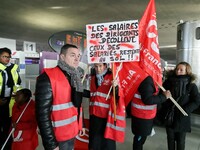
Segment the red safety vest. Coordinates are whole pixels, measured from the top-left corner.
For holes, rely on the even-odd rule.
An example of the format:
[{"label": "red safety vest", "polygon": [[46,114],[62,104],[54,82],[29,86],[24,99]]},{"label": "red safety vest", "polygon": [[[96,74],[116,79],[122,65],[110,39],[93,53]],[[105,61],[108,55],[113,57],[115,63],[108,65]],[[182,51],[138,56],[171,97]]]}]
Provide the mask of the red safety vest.
[{"label": "red safety vest", "polygon": [[[49,68],[44,70],[49,77],[52,89],[53,95],[53,100],[51,118],[55,136],[57,141],[65,141],[75,137],[78,133],[79,129],[81,129],[82,125],[78,126],[78,118],[77,120],[78,113],[77,109],[73,104],[71,100],[71,87],[66,77],[61,70],[57,67],[53,68]],[[83,122],[79,120],[80,124]]]},{"label": "red safety vest", "polygon": [[131,103],[131,114],[136,117],[138,118],[145,119],[153,119],[156,115],[157,110],[157,106],[156,104],[152,105],[146,105],[142,102],[141,98],[141,94],[140,96],[139,92],[136,92],[134,95],[134,96]]},{"label": "red safety vest", "polygon": [[116,121],[114,118],[114,106],[112,101],[111,106],[109,110],[109,115],[107,121],[106,127],[104,135],[105,138],[111,139],[118,142],[124,142],[125,136],[126,121],[125,118],[125,104],[123,96],[120,96],[120,98],[118,104],[116,108]]},{"label": "red safety vest", "polygon": [[106,99],[107,95],[109,90],[112,85],[112,74],[109,74],[105,75],[104,79],[101,85],[102,86],[96,87],[95,76],[93,76],[91,77],[90,92],[90,105],[89,109],[90,115],[94,115],[98,117],[105,118],[109,117],[108,116],[108,113],[110,105],[110,101],[112,96],[109,96],[107,100]]}]

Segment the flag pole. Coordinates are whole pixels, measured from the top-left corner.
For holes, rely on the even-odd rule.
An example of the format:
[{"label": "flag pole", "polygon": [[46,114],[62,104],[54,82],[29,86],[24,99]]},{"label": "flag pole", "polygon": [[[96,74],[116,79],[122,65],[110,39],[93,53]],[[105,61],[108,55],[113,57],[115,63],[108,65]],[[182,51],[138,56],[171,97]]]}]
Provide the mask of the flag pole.
[{"label": "flag pole", "polygon": [[[113,80],[114,78],[112,86],[113,88],[113,98],[114,112],[114,123],[116,126],[116,100],[115,102],[116,98],[115,95],[116,93],[114,83],[116,79],[115,79],[117,75],[117,73],[115,77],[114,75],[114,66],[115,68],[114,63],[112,63],[112,70]],[[119,70],[119,69],[118,68],[118,70]]]},{"label": "flag pole", "polygon": [[[182,113],[184,116],[188,116],[188,115],[182,108],[174,99],[173,97],[170,97],[170,99],[174,104]],[[166,90],[163,86],[159,85],[160,84],[156,82],[157,84],[162,90],[163,91],[165,92]]]},{"label": "flag pole", "polygon": [[[115,82],[116,78],[117,80],[118,74],[122,66],[122,62],[121,62],[117,70],[115,77],[113,77],[113,82]],[[106,100],[107,100],[109,96],[113,86],[111,86],[107,95]],[[112,68],[113,68],[113,67],[112,66]],[[112,70],[113,72],[113,69]]]},{"label": "flag pole", "polygon": [[82,84],[84,81],[86,76],[89,69],[89,65],[87,65],[87,67],[85,71],[84,70],[84,75],[81,82]]},{"label": "flag pole", "polygon": [[[26,109],[30,103],[32,99],[30,99],[26,105],[24,109],[18,118],[16,122],[16,124],[19,122]],[[7,143],[10,137],[14,131],[15,129],[15,127],[13,127],[7,138],[2,147],[1,150],[3,150]]]}]

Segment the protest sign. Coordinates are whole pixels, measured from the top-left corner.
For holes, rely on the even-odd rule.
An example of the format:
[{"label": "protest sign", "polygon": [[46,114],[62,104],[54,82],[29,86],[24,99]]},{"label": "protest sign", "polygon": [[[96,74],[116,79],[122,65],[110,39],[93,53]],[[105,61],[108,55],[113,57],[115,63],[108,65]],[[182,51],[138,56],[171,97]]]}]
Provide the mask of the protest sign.
[{"label": "protest sign", "polygon": [[86,26],[87,34],[87,45],[88,63],[103,63],[122,62],[135,61],[139,61],[139,40],[138,21],[136,20],[131,20],[129,21],[115,22],[96,24],[90,24]]}]

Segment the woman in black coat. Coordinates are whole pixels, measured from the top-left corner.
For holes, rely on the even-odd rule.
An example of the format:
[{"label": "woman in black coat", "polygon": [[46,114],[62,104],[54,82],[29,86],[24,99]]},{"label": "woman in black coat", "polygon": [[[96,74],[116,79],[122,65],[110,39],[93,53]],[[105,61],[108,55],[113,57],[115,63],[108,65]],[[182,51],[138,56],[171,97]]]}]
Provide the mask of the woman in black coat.
[{"label": "woman in black coat", "polygon": [[[180,62],[180,63],[176,65],[175,69],[169,73],[167,78],[163,85],[166,89],[171,91],[172,96],[185,111],[188,115],[189,116],[185,116],[177,109],[179,108],[175,107],[174,116],[174,120],[172,124],[173,125],[166,125],[167,140],[168,146],[168,150],[184,150],[185,148],[185,144],[186,132],[191,132],[191,127],[190,116],[192,112],[196,109],[197,109],[200,104],[200,96],[196,84],[192,82],[196,79],[192,72],[191,67],[187,62]],[[171,108],[174,104],[170,101],[166,101],[163,105],[163,109],[161,109],[166,111],[163,115],[164,117],[168,109]]]}]

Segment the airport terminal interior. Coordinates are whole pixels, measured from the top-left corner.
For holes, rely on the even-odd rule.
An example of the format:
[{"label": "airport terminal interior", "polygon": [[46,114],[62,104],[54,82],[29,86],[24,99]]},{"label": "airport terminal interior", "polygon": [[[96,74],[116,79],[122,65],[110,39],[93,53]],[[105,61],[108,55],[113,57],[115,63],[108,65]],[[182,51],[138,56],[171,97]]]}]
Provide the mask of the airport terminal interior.
[{"label": "airport terminal interior", "polygon": [[[130,1],[126,0],[95,0],[91,1],[81,0],[44,0],[46,1],[38,0],[3,0],[0,5],[0,48],[7,47],[12,50],[12,57],[11,62],[19,65],[20,76],[22,80],[22,86],[30,89],[34,94],[36,80],[37,76],[41,73],[43,68],[48,68],[56,66],[59,58],[60,48],[66,43],[76,44],[81,50],[83,55],[87,48],[87,40],[86,25],[105,24],[105,23],[129,21],[140,21],[145,10],[148,4],[149,0],[134,0]],[[173,69],[178,62],[185,61],[191,64],[193,71],[198,78],[196,82],[199,89],[200,89],[200,40],[200,0],[170,0],[166,1],[160,0],[155,0],[157,20],[157,26],[159,47],[162,67],[166,70]],[[167,150],[167,137],[165,127],[156,120],[154,125],[155,134],[148,137],[144,145],[144,150]],[[191,121],[192,125],[192,133],[187,133],[186,140],[186,145],[185,150],[200,150],[200,106],[196,111],[192,113]],[[117,150],[132,150],[133,135],[131,131],[131,120],[128,116],[126,119],[126,132],[124,143],[117,143]],[[89,119],[89,99],[84,98],[83,103],[85,118]],[[80,66],[83,70],[87,70],[87,63],[81,60]],[[39,145],[37,150],[43,150],[42,142],[39,134]],[[88,89],[89,83],[86,78],[84,82],[84,87]],[[76,150],[86,150],[84,146]]]}]

